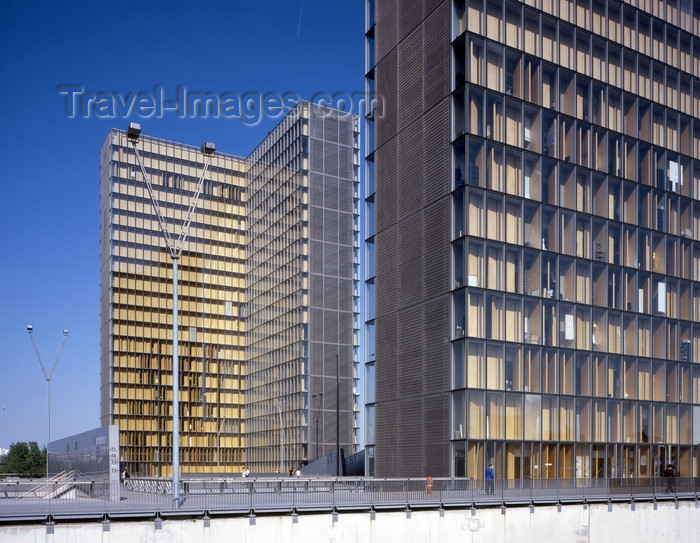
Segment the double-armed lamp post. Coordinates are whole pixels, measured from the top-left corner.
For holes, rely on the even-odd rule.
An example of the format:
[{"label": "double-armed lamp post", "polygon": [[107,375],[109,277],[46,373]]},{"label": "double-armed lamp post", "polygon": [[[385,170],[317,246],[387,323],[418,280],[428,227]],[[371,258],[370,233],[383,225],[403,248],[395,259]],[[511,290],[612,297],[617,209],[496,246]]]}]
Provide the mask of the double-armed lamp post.
[{"label": "double-armed lamp post", "polygon": [[48,450],[50,439],[50,383],[59,358],[66,340],[69,333],[67,329],[63,330],[63,339],[60,345],[59,349],[52,366],[48,372],[41,356],[33,335],[33,326],[28,324],[27,329],[43,372],[47,385],[47,422],[46,463],[46,477],[49,478],[49,457]]},{"label": "double-armed lamp post", "polygon": [[216,148],[215,144],[207,142],[202,145],[201,150],[206,158],[205,164],[194,193],[191,199],[188,211],[177,239],[173,239],[164,215],[154,193],[153,188],[137,146],[141,132],[141,124],[132,122],[127,128],[127,140],[131,143],[145,181],[153,207],[158,219],[173,265],[173,294],[172,381],[172,451],[173,465],[172,498],[174,507],[179,508],[179,373],[178,344],[178,261],[181,255],[188,235],[189,229],[203,185],[203,181]]}]

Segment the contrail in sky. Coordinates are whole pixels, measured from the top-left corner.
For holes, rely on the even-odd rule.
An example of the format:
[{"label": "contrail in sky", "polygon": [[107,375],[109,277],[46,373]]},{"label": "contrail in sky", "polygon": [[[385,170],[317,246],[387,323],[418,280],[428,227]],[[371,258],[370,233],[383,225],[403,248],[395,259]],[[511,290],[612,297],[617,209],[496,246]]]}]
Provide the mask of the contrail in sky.
[{"label": "contrail in sky", "polygon": [[299,16],[298,25],[298,30],[297,35],[299,38],[301,28],[303,12],[304,4],[304,0],[301,0]]}]

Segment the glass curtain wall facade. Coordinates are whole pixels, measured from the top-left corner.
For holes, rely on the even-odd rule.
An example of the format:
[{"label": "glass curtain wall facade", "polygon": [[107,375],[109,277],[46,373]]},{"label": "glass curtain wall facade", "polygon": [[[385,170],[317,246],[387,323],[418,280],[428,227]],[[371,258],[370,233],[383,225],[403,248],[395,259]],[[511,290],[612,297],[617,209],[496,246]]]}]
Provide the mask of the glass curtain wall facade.
[{"label": "glass curtain wall facade", "polygon": [[[697,476],[700,435],[700,188],[700,25],[700,7],[689,1],[544,0],[514,1],[476,0],[426,1],[409,6],[393,1],[377,0],[372,31],[373,77],[387,113],[376,121],[376,233],[376,474],[450,475],[483,478],[486,465],[493,461],[498,476],[509,478],[659,477],[666,463],[674,463],[680,476]],[[404,436],[420,411],[449,435],[428,437],[429,428],[411,441]],[[423,405],[406,397],[413,382],[401,376],[413,369],[435,375],[433,384],[420,380]],[[406,273],[422,276],[412,310],[402,291],[412,284]],[[429,312],[449,331],[410,326]],[[449,258],[443,271],[433,266],[435,242]],[[432,356],[413,361],[408,345],[425,352],[433,342]],[[409,233],[429,259],[403,244]],[[440,402],[427,403],[434,397],[448,397],[448,415],[442,415]],[[422,197],[423,208],[412,207],[405,195]],[[412,164],[412,155],[421,153],[423,165]],[[447,239],[429,229],[446,228]],[[447,88],[435,89],[439,76]],[[419,338],[405,339],[407,330]]]},{"label": "glass curtain wall facade", "polygon": [[[172,263],[136,157],[124,131],[111,130],[101,151],[101,423],[119,425],[122,462],[132,475],[172,477]],[[182,473],[232,472],[242,470],[245,409],[243,391],[245,387],[244,348],[245,324],[240,311],[244,301],[245,271],[245,192],[244,163],[238,158],[218,153],[213,156],[179,265],[180,459]],[[198,148],[143,136],[137,144],[171,235],[179,234],[206,159]]]},{"label": "glass curtain wall facade", "polygon": [[693,2],[589,0],[452,1],[452,153],[453,167],[451,267],[452,315],[451,474],[481,478],[489,461],[506,478],[660,477],[666,464],[673,463],[682,476],[697,476],[700,418],[700,258],[700,164],[695,159],[700,149],[700,13]]},{"label": "glass curtain wall facade", "polygon": [[[357,205],[359,191],[357,133],[357,119],[353,116],[302,102],[272,131],[247,160],[247,177],[250,197],[247,206],[249,221],[248,242],[248,376],[247,462],[253,472],[288,472],[335,450],[337,436],[346,454],[355,451],[359,436],[358,357],[357,272],[353,260],[359,248]],[[338,395],[340,403],[339,437],[336,431],[336,410]],[[340,385],[336,395],[337,371]]]}]

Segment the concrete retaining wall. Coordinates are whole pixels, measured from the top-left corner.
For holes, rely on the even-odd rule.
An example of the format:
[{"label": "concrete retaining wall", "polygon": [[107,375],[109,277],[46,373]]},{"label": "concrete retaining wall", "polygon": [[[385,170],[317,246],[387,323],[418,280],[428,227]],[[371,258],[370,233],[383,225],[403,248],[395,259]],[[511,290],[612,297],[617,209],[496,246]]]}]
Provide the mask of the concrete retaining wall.
[{"label": "concrete retaining wall", "polygon": [[559,512],[556,506],[537,506],[532,513],[529,507],[508,507],[503,514],[500,508],[470,510],[458,509],[400,512],[377,512],[373,520],[368,512],[355,513],[340,512],[335,523],[331,514],[302,514],[295,518],[291,516],[259,516],[254,519],[214,517],[209,520],[163,520],[160,528],[152,521],[112,520],[106,532],[101,521],[85,523],[56,523],[50,535],[45,525],[0,525],[0,541],[16,543],[142,543],[255,543],[313,543],[320,542],[347,543],[443,543],[447,542],[538,543],[545,541],[562,541],[568,543],[593,543],[637,541],[662,541],[666,543],[686,543],[694,539],[700,531],[700,503],[692,501],[658,502],[656,509],[652,503],[614,503],[610,511],[607,504],[579,505],[564,505]]}]

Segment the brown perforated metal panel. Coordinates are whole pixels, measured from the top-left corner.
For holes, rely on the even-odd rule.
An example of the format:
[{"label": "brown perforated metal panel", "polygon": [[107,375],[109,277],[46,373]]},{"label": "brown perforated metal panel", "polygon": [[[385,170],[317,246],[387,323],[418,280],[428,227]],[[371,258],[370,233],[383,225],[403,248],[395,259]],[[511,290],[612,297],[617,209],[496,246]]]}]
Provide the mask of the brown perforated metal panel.
[{"label": "brown perforated metal panel", "polygon": [[377,47],[376,89],[385,102],[384,116],[377,120],[376,181],[376,347],[376,475],[381,476],[448,476],[449,372],[449,258],[450,176],[449,35],[450,3],[446,1],[404,2],[397,7],[395,2],[378,0],[375,32]]}]

